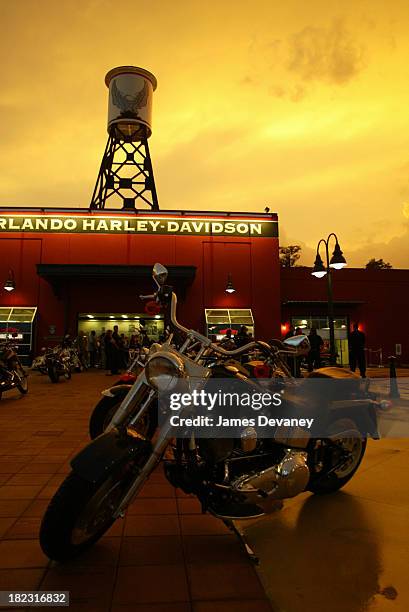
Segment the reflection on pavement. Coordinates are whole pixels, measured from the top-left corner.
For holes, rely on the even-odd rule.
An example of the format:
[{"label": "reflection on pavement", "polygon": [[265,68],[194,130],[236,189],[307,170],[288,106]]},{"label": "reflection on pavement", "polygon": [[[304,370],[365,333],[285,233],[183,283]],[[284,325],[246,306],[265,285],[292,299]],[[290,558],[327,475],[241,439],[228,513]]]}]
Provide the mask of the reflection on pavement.
[{"label": "reflection on pavement", "polygon": [[368,609],[369,603],[379,591],[378,579],[380,571],[379,546],[377,533],[371,523],[363,501],[347,493],[340,492],[329,496],[305,496],[301,503],[293,503],[281,512],[260,521],[245,529],[246,536],[260,558],[260,574],[274,609],[290,612],[316,612],[320,611],[343,612],[356,612]]}]

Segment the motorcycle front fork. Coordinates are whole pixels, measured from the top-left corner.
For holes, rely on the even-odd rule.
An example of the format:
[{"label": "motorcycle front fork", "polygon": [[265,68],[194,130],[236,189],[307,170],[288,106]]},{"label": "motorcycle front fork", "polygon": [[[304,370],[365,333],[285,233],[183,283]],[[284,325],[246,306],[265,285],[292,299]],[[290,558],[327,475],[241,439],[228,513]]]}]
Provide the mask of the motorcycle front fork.
[{"label": "motorcycle front fork", "polygon": [[120,502],[113,516],[116,519],[123,516],[126,509],[140,490],[152,472],[160,461],[171,439],[167,437],[168,429],[164,428],[160,433],[150,456],[146,463],[141,469],[139,474]]},{"label": "motorcycle front fork", "polygon": [[[122,402],[120,406],[116,411],[111,421],[106,430],[109,431],[117,427],[126,421],[127,417],[131,414],[135,404],[139,401],[141,393],[143,394],[143,387],[149,387],[143,370],[139,375]],[[143,398],[139,409],[135,416],[133,417],[131,423],[136,422],[140,419],[157,393],[152,389],[150,389],[146,398]]]}]

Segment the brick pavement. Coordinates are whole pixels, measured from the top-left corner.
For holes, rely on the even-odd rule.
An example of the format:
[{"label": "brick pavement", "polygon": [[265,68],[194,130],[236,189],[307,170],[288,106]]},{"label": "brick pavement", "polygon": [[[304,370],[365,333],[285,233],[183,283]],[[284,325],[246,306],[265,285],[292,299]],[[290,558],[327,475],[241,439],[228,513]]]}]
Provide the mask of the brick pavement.
[{"label": "brick pavement", "polygon": [[73,375],[72,380],[54,385],[44,376],[32,372],[29,379],[29,395],[22,397],[15,391],[4,394],[0,407],[0,590],[71,590],[71,610],[93,612],[123,611],[148,612],[267,612],[271,609],[254,568],[244,554],[237,540],[220,521],[208,515],[201,515],[197,500],[173,489],[167,482],[161,470],[156,470],[123,520],[118,521],[98,544],[77,560],[61,565],[51,562],[43,555],[38,542],[38,531],[41,518],[50,499],[69,469],[69,460],[87,441],[88,415],[98,399],[99,391],[114,381],[100,372]]}]

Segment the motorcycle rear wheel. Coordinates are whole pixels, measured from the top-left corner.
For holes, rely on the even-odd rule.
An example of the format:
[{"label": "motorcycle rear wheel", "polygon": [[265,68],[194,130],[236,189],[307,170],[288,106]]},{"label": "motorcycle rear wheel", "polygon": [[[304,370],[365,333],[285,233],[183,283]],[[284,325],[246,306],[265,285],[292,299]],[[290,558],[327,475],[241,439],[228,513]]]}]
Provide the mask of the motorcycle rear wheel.
[{"label": "motorcycle rear wheel", "polygon": [[88,482],[72,471],[64,481],[52,499],[42,520],[39,537],[42,550],[51,559],[57,561],[65,561],[79,555],[101,538],[115,521],[112,515],[115,509],[116,502],[122,495],[125,487],[122,480],[109,475],[104,482],[96,484]]},{"label": "motorcycle rear wheel", "polygon": [[[333,460],[330,446],[328,447],[327,456],[321,470],[314,473],[314,465],[310,466],[312,468],[310,480],[307,487],[308,490],[316,494],[326,494],[335,492],[342,488],[351,479],[358,469],[365,453],[367,442],[366,438],[362,437],[358,426],[351,418],[342,418],[334,422],[331,429],[328,433],[335,432],[344,429],[354,430],[354,436],[350,438],[339,438],[337,441],[340,445],[342,449],[346,451],[350,454],[350,458],[339,468],[333,471]],[[325,445],[325,440],[316,440],[316,444],[320,443]]]}]

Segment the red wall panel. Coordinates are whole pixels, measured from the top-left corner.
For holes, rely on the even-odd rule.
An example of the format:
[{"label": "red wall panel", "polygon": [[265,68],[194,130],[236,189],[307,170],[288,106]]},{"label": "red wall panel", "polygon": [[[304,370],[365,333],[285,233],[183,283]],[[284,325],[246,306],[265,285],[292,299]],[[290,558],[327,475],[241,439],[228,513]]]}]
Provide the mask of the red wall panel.
[{"label": "red wall panel", "polygon": [[[33,306],[37,305],[38,299],[40,278],[37,276],[36,265],[41,259],[41,253],[42,243],[41,239],[31,239],[21,240],[18,238],[6,238],[1,240],[0,273],[0,301],[1,305],[12,305],[16,306],[20,305]],[[14,273],[16,288],[13,292],[8,293],[3,288],[3,284],[7,277],[10,268]]]}]

